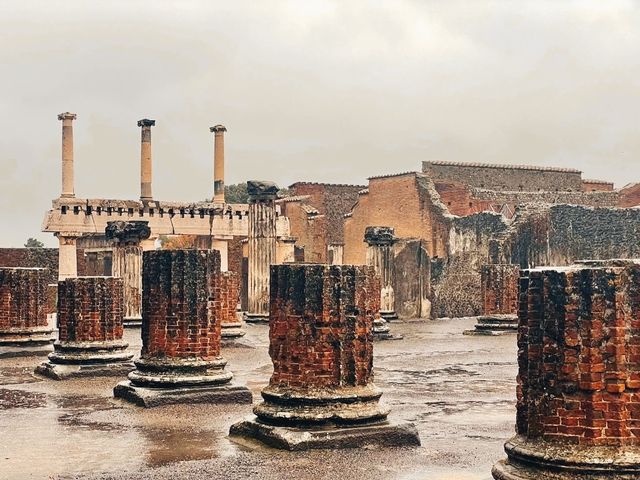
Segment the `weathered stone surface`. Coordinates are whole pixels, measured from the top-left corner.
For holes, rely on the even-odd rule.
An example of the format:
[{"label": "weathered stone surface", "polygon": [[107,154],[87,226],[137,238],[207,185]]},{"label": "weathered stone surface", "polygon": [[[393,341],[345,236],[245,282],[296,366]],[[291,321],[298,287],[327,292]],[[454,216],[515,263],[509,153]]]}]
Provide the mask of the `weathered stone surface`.
[{"label": "weathered stone surface", "polygon": [[46,310],[46,293],[48,278],[48,273],[46,269],[38,268],[0,268],[0,357],[10,357],[26,355],[42,355],[51,352],[51,345],[54,341],[53,328],[48,325]]},{"label": "weathered stone surface", "polygon": [[220,354],[221,326],[220,316],[222,302],[220,292],[220,253],[215,250],[166,250],[145,252],[143,256],[143,311],[142,334],[143,345],[140,359],[135,361],[136,369],[128,375],[129,381],[121,383],[114,389],[114,395],[144,406],[155,406],[163,403],[200,402],[246,401],[252,397],[247,388],[228,384],[234,375],[225,369],[226,361]]},{"label": "weathered stone surface", "polygon": [[[275,369],[268,385],[262,392],[264,401],[253,408],[258,420],[248,420],[232,426],[231,435],[248,435],[280,448],[338,448],[361,445],[375,438],[377,444],[386,444],[385,439],[404,437],[399,432],[395,435],[386,435],[389,425],[384,422],[390,410],[379,402],[382,392],[372,384],[373,338],[373,317],[379,308],[378,290],[372,288],[378,281],[373,268],[363,266],[294,265],[275,265],[271,270],[270,354]],[[369,428],[361,437],[348,435],[356,425]],[[418,444],[417,433],[403,444]],[[322,435],[314,435],[317,427],[326,429]]]},{"label": "weathered stone surface", "polygon": [[247,182],[247,191],[250,197],[251,202],[251,196],[255,198],[253,200],[265,198],[270,198],[275,199],[279,190],[278,186],[274,182],[268,181],[264,181],[252,180]]},{"label": "weathered stone surface", "polygon": [[640,401],[640,327],[637,320],[640,310],[640,264],[604,262],[560,268],[543,268],[524,271],[520,281],[518,374],[516,436],[504,445],[509,459],[494,466],[493,478],[506,480],[529,479],[639,478],[640,473]]},{"label": "weathered stone surface", "polygon": [[57,319],[59,331],[59,338],[54,345],[54,352],[49,355],[49,361],[37,367],[35,372],[57,380],[78,376],[104,376],[125,374],[133,369],[131,361],[133,354],[126,351],[128,344],[122,340],[123,332],[123,322],[122,318],[124,301],[122,280],[114,277],[78,277],[60,281],[58,285],[58,308]]},{"label": "weathered stone surface", "polygon": [[394,258],[392,247],[395,241],[394,230],[392,227],[377,226],[367,227],[365,231],[364,240],[368,245],[366,259],[368,265],[372,266],[380,278],[380,294],[381,298],[380,311],[381,316],[386,319],[394,319],[398,317],[395,311],[394,276],[395,270],[393,262]]}]

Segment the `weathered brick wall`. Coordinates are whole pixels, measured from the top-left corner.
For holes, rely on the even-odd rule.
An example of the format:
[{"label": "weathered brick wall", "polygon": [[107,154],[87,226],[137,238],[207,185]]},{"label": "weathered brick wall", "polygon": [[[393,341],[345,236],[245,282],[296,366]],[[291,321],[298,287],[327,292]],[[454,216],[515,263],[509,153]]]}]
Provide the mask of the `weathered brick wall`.
[{"label": "weathered brick wall", "polygon": [[[0,267],[46,268],[48,269],[47,275],[50,284],[58,281],[58,248],[0,248]],[[84,250],[78,248],[77,253],[78,275],[86,275],[86,264]]]},{"label": "weathered brick wall", "polygon": [[628,185],[624,187],[619,190],[619,199],[618,206],[624,208],[632,207],[640,205],[640,183],[634,183]]},{"label": "weathered brick wall", "polygon": [[316,263],[327,263],[327,248],[328,244],[327,229],[327,216],[323,215],[309,215],[305,204],[307,200],[295,201],[281,203],[283,214],[289,219],[291,235],[296,238],[296,246],[304,251],[304,261]]},{"label": "weathered brick wall", "polygon": [[538,191],[508,192],[471,188],[472,201],[477,204],[496,205],[501,205],[508,204],[513,210],[519,205],[528,203],[545,204],[563,204],[580,205],[596,207],[615,207],[619,205],[620,201],[620,196],[618,191],[592,191],[588,192],[580,191]]},{"label": "weathered brick wall", "polygon": [[516,314],[518,310],[518,287],[520,272],[520,266],[511,264],[496,264],[492,265],[483,265],[481,271],[481,294],[483,309],[482,313],[486,315],[499,314]]},{"label": "weathered brick wall", "polygon": [[28,329],[34,327],[42,327],[47,326],[46,309],[46,294],[48,270],[39,268],[0,268],[0,331],[5,331],[13,329]]},{"label": "weathered brick wall", "polygon": [[212,296],[218,301],[211,302],[212,308],[217,308],[217,310],[212,310],[215,319],[220,319],[220,323],[237,323],[236,311],[239,298],[239,276],[234,272],[228,271],[226,272],[221,272],[218,278],[215,279],[215,289]]},{"label": "weathered brick wall", "polygon": [[79,277],[63,280],[58,283],[58,311],[57,322],[59,330],[59,339],[63,342],[100,342],[121,340],[123,335],[124,295],[123,279],[112,277]]},{"label": "weathered brick wall", "polygon": [[195,358],[211,359],[220,355],[221,323],[210,312],[220,311],[219,299],[213,291],[215,279],[220,273],[220,255],[219,251],[191,250],[144,251],[143,258],[142,355],[146,357]]},{"label": "weathered brick wall", "polygon": [[616,446],[640,444],[640,330],[638,320],[640,313],[640,265],[618,267],[578,266],[562,269],[549,268],[525,271],[521,280],[518,345],[517,432],[530,438],[542,438],[579,444]]},{"label": "weathered brick wall", "polygon": [[583,179],[582,182],[582,190],[586,192],[605,191],[614,191],[614,185],[612,182],[608,182],[599,180],[595,180]]},{"label": "weathered brick wall", "polygon": [[379,311],[380,301],[379,280],[372,267],[361,266],[291,265],[271,266],[270,339],[269,352],[275,368],[270,381],[270,386],[327,388],[365,385],[370,381],[372,373],[373,343],[372,335],[373,315]]},{"label": "weathered brick wall", "polygon": [[424,161],[422,171],[434,180],[456,181],[476,187],[494,190],[515,191],[581,191],[582,187],[581,172],[573,169],[514,165],[470,164],[451,162],[434,162]]}]

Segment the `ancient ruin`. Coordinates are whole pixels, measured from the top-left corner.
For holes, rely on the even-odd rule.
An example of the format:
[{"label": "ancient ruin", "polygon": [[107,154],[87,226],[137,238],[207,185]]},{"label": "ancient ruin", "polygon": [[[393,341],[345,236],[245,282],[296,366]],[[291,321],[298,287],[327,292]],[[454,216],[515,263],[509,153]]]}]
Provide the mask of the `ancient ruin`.
[{"label": "ancient ruin", "polygon": [[506,443],[507,460],[499,462],[493,469],[493,475],[497,480],[614,478],[619,479],[636,479],[640,474],[640,444],[637,425],[640,420],[638,397],[640,389],[640,340],[637,320],[640,309],[640,265],[634,261],[593,262],[561,268],[541,268],[524,271],[521,278],[518,345],[518,362],[519,368],[517,398],[516,436]]},{"label": "ancient ruin", "polygon": [[219,291],[218,295],[220,300],[219,306],[220,310],[216,315],[220,317],[221,327],[221,337],[223,341],[238,338],[244,336],[246,332],[243,327],[243,318],[242,313],[238,310],[238,306],[240,297],[239,292],[240,287],[238,276],[235,272],[228,272],[221,272],[218,285]]},{"label": "ancient ruin", "polygon": [[220,347],[221,343],[220,252],[213,250],[168,250],[144,252],[143,259],[142,348],[141,357],[135,361],[136,370],[128,374],[129,380],[119,383],[114,389],[114,395],[144,407],[175,403],[219,403],[224,402],[251,403],[252,397],[248,388],[231,383],[232,373],[225,369],[227,361],[221,356]]},{"label": "ancient ruin", "polygon": [[382,392],[372,384],[373,350],[373,315],[379,311],[379,289],[374,287],[379,281],[370,266],[330,266],[317,264],[312,265],[275,265],[271,269],[270,338],[269,352],[275,369],[268,385],[262,392],[263,402],[254,407],[256,417],[233,425],[230,431],[231,436],[244,436],[257,439],[271,446],[290,450],[359,447],[366,445],[419,445],[419,438],[412,424],[399,425],[385,420],[390,410],[379,402]]},{"label": "ancient ruin", "polygon": [[58,285],[57,322],[59,334],[54,346],[55,351],[48,356],[49,360],[36,368],[35,372],[57,380],[81,376],[125,375],[133,369],[133,353],[127,351],[128,343],[123,340],[124,289],[122,280],[114,277],[79,277],[62,280]]},{"label": "ancient ruin", "polygon": [[45,355],[51,352],[54,339],[54,328],[48,324],[46,309],[47,270],[40,268],[0,268],[0,358],[5,357],[28,355]]}]

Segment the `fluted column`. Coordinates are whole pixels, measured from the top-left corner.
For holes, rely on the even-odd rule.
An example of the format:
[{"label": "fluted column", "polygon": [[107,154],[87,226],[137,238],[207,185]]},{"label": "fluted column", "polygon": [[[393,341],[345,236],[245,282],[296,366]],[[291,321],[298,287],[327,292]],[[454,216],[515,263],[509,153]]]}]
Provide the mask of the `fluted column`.
[{"label": "fluted column", "polygon": [[394,260],[392,248],[396,240],[393,228],[384,226],[371,226],[366,228],[365,233],[364,240],[368,245],[366,256],[367,264],[374,267],[381,280],[381,304],[380,313],[383,318],[398,318],[395,312],[394,277]]},{"label": "fluted column", "polygon": [[217,125],[210,127],[210,131],[214,134],[214,192],[213,203],[225,203],[224,182],[224,133],[228,130],[222,125]]},{"label": "fluted column", "polygon": [[58,120],[63,121],[62,132],[62,185],[61,198],[71,198],[75,197],[74,186],[74,161],[73,138],[73,129],[72,122],[77,118],[76,114],[66,112],[58,115]]},{"label": "fluted column", "polygon": [[140,199],[144,201],[152,200],[152,159],[151,136],[151,127],[155,125],[155,120],[143,119],[136,124],[141,128],[141,194]]},{"label": "fluted column", "polygon": [[249,181],[247,184],[249,196],[248,262],[248,310],[246,314],[247,321],[268,321],[269,311],[269,289],[270,267],[276,260],[276,219],[275,200],[277,196],[278,188],[273,182]]},{"label": "fluted column", "polygon": [[141,309],[142,283],[142,255],[143,249],[141,245],[142,240],[149,238],[151,232],[147,221],[113,221],[107,223],[105,234],[106,238],[114,242],[112,268],[114,277],[122,278],[124,285],[124,325],[128,327],[141,325],[142,316]]}]

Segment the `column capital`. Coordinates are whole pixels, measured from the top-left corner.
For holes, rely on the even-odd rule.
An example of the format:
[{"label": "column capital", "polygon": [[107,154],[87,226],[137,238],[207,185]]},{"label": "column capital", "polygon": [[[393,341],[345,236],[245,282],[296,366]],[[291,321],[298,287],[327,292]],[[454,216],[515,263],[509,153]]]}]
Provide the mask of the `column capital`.
[{"label": "column capital", "polygon": [[396,242],[397,239],[394,234],[394,228],[386,226],[369,226],[365,228],[364,241],[371,246],[376,245],[384,246],[382,245],[391,245]]},{"label": "column capital", "polygon": [[137,122],[137,126],[142,127],[148,127],[155,126],[156,121],[154,120],[148,119],[144,118],[146,119],[142,119]]},{"label": "column capital", "polygon": [[57,115],[58,120],[75,120],[77,117],[77,115],[73,113],[68,112],[64,112]]},{"label": "column capital", "polygon": [[263,181],[251,180],[247,182],[247,190],[249,197],[249,202],[254,202],[258,200],[274,200],[277,198],[277,194],[279,190],[278,186],[274,182],[268,181]]},{"label": "column capital", "polygon": [[223,125],[219,124],[209,128],[211,133],[215,132],[216,134],[221,133],[223,133],[227,131],[227,128]]},{"label": "column capital", "polygon": [[116,240],[122,243],[140,243],[141,241],[149,238],[151,234],[151,230],[148,225],[148,221],[108,221],[105,230],[105,237],[109,240]]}]

